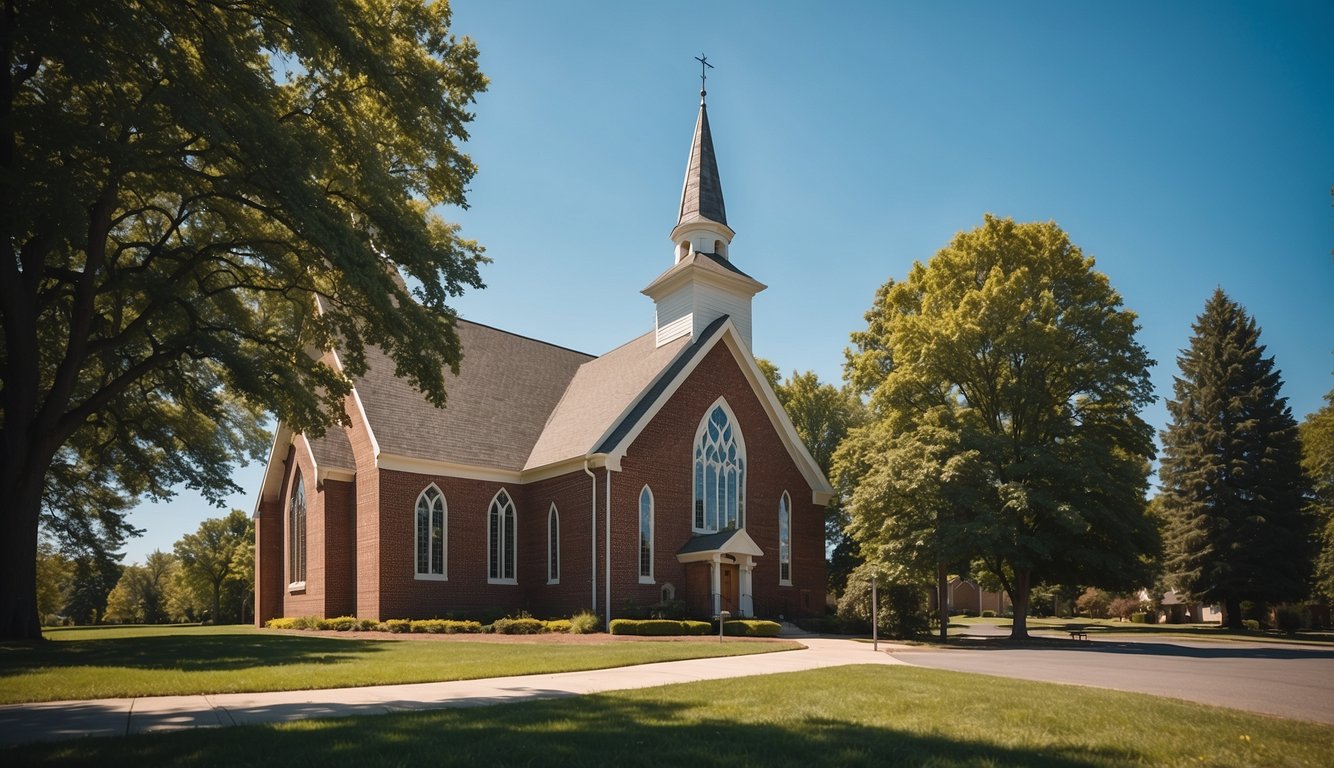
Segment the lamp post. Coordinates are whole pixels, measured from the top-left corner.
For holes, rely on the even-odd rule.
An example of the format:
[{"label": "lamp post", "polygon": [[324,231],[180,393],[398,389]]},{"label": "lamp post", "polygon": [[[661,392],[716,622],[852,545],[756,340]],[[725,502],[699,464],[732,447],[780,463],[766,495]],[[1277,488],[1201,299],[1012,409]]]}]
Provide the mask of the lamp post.
[{"label": "lamp post", "polygon": [[873,651],[878,652],[878,593],[877,589],[879,573],[873,570],[872,577],[872,621],[873,643]]}]

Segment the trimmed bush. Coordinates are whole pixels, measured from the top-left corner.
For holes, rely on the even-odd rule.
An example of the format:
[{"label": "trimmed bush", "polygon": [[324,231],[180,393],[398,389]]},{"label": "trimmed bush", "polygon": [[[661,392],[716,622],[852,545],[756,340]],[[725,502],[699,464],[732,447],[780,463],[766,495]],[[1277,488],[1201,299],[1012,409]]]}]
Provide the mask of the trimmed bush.
[{"label": "trimmed bush", "polygon": [[391,633],[408,633],[411,631],[412,621],[405,619],[391,619],[383,622],[384,629]]},{"label": "trimmed bush", "polygon": [[723,629],[724,635],[754,637],[777,637],[782,626],[775,622],[763,620],[742,619],[726,621]]},{"label": "trimmed bush", "polygon": [[637,634],[644,636],[677,636],[686,634],[685,627],[680,620],[664,619],[648,619],[638,621],[638,629]]},{"label": "trimmed bush", "polygon": [[598,632],[601,626],[601,620],[597,615],[587,611],[583,611],[574,615],[570,620],[570,632],[574,634],[589,634]]},{"label": "trimmed bush", "polygon": [[543,630],[544,622],[535,618],[527,617],[507,618],[495,620],[491,625],[494,632],[498,634],[540,634]]},{"label": "trimmed bush", "polygon": [[1147,624],[1151,623],[1148,618],[1148,614],[1142,611],[1133,613],[1130,615],[1129,620],[1133,623]]},{"label": "trimmed bush", "polygon": [[544,620],[542,632],[547,633],[557,633],[566,634],[571,633],[571,621],[568,619]]},{"label": "trimmed bush", "polygon": [[319,626],[320,630],[350,631],[356,628],[358,623],[357,617],[349,616],[342,616],[333,618],[320,620]]},{"label": "trimmed bush", "polygon": [[996,615],[995,611],[991,610],[984,610],[980,613],[982,618],[994,618]]},{"label": "trimmed bush", "polygon": [[481,633],[481,623],[474,621],[463,621],[443,619],[430,619],[428,620],[415,620],[411,622],[411,632],[418,633],[444,634],[467,633]]},{"label": "trimmed bush", "polygon": [[1242,624],[1244,629],[1254,631],[1260,630],[1260,622],[1255,619],[1243,619]]},{"label": "trimmed bush", "polygon": [[688,620],[648,619],[615,619],[610,623],[609,632],[615,635],[664,636],[703,635],[712,634],[714,625],[708,622]]},{"label": "trimmed bush", "polygon": [[639,634],[638,627],[640,620],[628,619],[613,619],[609,625],[609,633],[613,635],[635,635]]},{"label": "trimmed bush", "polygon": [[357,629],[361,631],[381,631],[380,622],[370,619],[359,619],[357,622]]},{"label": "trimmed bush", "polygon": [[1275,614],[1275,622],[1278,629],[1288,634],[1295,634],[1298,630],[1302,629],[1303,621],[1302,613],[1297,609],[1287,606],[1276,609]]},{"label": "trimmed bush", "polygon": [[681,620],[681,624],[686,635],[707,635],[712,633],[712,625],[710,622],[694,620]]},{"label": "trimmed bush", "polygon": [[268,620],[265,624],[266,628],[281,630],[286,630],[299,629],[296,625],[297,618],[282,617]]}]

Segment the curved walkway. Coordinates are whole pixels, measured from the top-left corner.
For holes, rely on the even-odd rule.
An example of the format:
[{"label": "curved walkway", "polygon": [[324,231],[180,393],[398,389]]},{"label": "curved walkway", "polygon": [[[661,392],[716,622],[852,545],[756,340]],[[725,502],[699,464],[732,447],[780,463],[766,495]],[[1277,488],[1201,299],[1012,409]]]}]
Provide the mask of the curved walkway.
[{"label": "curved walkway", "polygon": [[449,682],[295,691],[151,697],[32,703],[0,706],[0,746],[92,736],[113,736],[189,729],[446,708],[469,707],[657,686],[678,683],[797,671],[852,664],[903,664],[883,650],[877,654],[869,643],[837,638],[800,637],[807,649],[738,656],[656,663],[608,669]]}]

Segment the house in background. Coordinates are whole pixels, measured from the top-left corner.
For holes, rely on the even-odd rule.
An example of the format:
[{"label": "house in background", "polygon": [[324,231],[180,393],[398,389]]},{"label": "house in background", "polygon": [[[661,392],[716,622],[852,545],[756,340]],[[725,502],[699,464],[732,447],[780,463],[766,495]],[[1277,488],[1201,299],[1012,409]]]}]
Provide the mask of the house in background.
[{"label": "house in background", "polygon": [[[989,610],[994,612],[996,616],[1003,616],[1012,613],[1012,604],[1008,596],[1003,592],[994,592],[984,589],[975,581],[952,574],[948,580],[946,588],[946,607],[952,613],[965,613],[979,617],[983,611]],[[935,588],[929,591],[928,604],[933,613],[937,608],[938,600]]]},{"label": "house in background", "polygon": [[736,266],[705,103],[701,100],[667,268],[643,290],[656,306],[656,327],[599,357],[462,320],[457,323],[464,357],[458,376],[446,373],[449,407],[437,410],[393,372],[393,363],[379,350],[367,349],[369,368],[345,403],[350,423],[313,440],[279,425],[256,508],[256,622],[283,616],[353,616],[383,620],[526,610],[538,616],[562,616],[587,608],[610,620],[632,607],[681,600],[694,615],[796,616],[821,614],[825,607],[824,508],[833,490],[803,445],[751,353],[751,301],[765,286]]}]

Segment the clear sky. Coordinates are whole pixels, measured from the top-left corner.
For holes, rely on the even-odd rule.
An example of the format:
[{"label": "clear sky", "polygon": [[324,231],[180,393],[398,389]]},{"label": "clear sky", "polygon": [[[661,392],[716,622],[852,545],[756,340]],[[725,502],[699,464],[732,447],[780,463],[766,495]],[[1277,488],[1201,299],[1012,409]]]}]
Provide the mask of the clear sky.
[{"label": "clear sky", "polygon": [[[700,53],[709,57],[708,103],[737,265],[770,287],[754,299],[754,351],[785,371],[813,369],[823,380],[838,382],[849,333],[862,326],[875,288],[946,245],[956,232],[977,227],[986,212],[1023,221],[1054,220],[1084,249],[1140,318],[1159,400],[1144,416],[1161,430],[1179,352],[1208,296],[1219,286],[1256,317],[1298,420],[1319,407],[1334,382],[1334,2],[929,3],[849,2],[568,2],[456,1],[454,30],[476,40],[491,89],[479,97],[468,149],[479,167],[466,211],[447,211],[495,260],[482,272],[488,287],[456,301],[463,317],[591,353],[603,353],[653,327],[652,302],[638,292],[672,263],[670,241],[698,102]],[[148,532],[129,546],[126,562],[139,561],[221,512],[186,491],[169,503],[140,506],[130,519]],[[230,503],[251,512],[262,468],[253,464],[236,475],[247,491]]]}]

